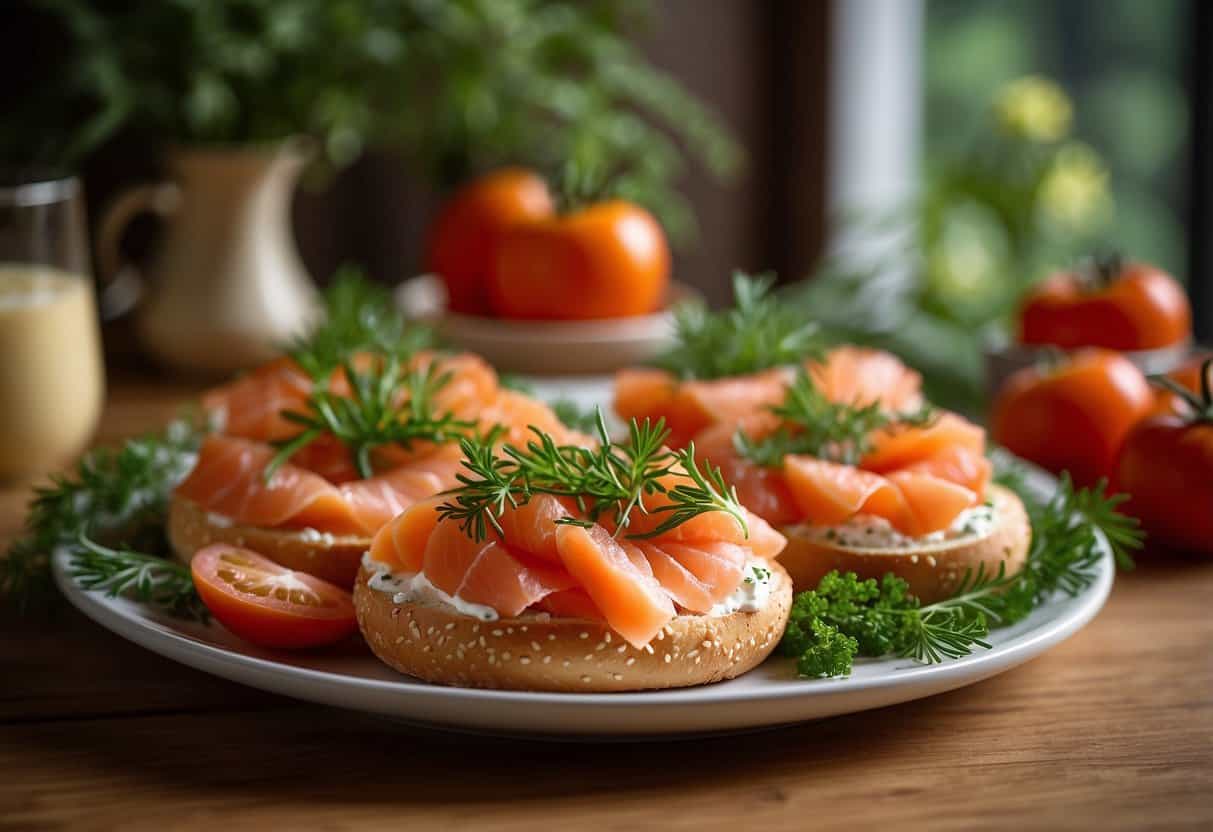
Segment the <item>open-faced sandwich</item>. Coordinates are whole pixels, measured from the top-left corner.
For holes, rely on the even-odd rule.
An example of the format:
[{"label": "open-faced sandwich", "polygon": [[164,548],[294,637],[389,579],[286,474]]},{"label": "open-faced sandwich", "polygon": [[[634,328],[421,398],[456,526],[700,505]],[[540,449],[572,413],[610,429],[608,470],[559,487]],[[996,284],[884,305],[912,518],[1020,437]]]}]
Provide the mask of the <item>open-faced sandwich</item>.
[{"label": "open-faced sandwich", "polygon": [[[740,291],[731,329],[700,322],[683,334],[683,378],[664,369],[627,370],[617,376],[615,406],[623,417],[662,416],[676,425],[675,435],[701,459],[720,469],[743,505],[783,531],[790,541],[781,561],[799,589],[812,589],[828,571],[854,572],[861,578],[879,578],[891,572],[906,580],[915,596],[927,603],[950,595],[978,570],[987,575],[1017,572],[1026,558],[1031,533],[1024,507],[1014,492],[990,483],[991,465],[985,456],[985,431],[959,416],[926,406],[920,387],[921,377],[889,353],[858,347],[813,348],[811,338],[780,336],[777,309],[765,309],[772,322],[770,343],[755,342],[738,351],[739,334],[762,323],[750,306],[764,303],[764,296]],[[694,337],[706,330],[718,339],[719,353],[741,353],[749,373],[701,378],[694,372],[731,366],[684,359],[695,354]],[[775,348],[797,340],[804,345],[800,353]]]},{"label": "open-faced sandwich", "polygon": [[632,423],[628,441],[612,443],[602,427],[598,446],[562,444],[538,428],[526,446],[494,447],[491,440],[464,440],[466,470],[454,491],[415,504],[378,532],[359,574],[353,595],[361,632],[378,657],[397,670],[432,682],[482,687],[568,691],[615,691],[688,686],[736,677],[762,662],[780,641],[791,604],[792,582],[774,560],[786,544],[782,535],[738,504],[718,475],[696,464],[688,453],[668,450],[664,426]]},{"label": "open-faced sandwich", "polygon": [[172,494],[168,531],[174,550],[184,561],[205,545],[221,543],[250,548],[281,564],[351,587],[362,556],[379,528],[410,505],[455,485],[461,457],[458,440],[465,435],[502,426],[516,438],[531,424],[561,436],[572,436],[545,404],[500,386],[495,371],[471,354],[449,355],[419,352],[401,359],[387,353],[362,351],[333,367],[284,357],[203,396],[203,405],[218,430],[203,441],[193,470]]}]

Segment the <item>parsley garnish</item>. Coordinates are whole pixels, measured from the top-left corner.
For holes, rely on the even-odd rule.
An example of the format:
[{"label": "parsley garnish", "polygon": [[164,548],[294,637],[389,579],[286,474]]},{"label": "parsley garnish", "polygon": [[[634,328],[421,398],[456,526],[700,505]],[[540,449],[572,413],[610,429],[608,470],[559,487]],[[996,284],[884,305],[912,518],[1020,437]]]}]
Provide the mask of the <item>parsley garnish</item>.
[{"label": "parsley garnish", "polygon": [[[652,530],[630,533],[628,537],[643,538],[656,536],[708,511],[726,511],[746,530],[745,514],[733,490],[725,484],[719,470],[696,462],[693,444],[677,452],[664,447],[669,433],[663,422],[631,420],[627,442],[612,442],[599,409],[596,414],[596,430],[601,444],[596,448],[556,444],[551,436],[533,427],[534,438],[523,448],[507,444],[498,451],[494,446],[497,435],[461,440],[467,472],[458,475],[460,486],[448,492],[450,499],[437,509],[442,519],[455,521],[475,540],[484,540],[490,528],[503,535],[498,519],[508,506],[524,505],[534,494],[550,494],[574,499],[586,520],[572,518],[562,521],[581,525],[607,520],[619,535],[632,527],[635,513],[661,515],[661,521]],[[659,507],[649,508],[644,498],[659,494],[666,496]],[[678,480],[671,488],[666,482],[671,476]]]},{"label": "parsley garnish", "polygon": [[656,365],[684,379],[714,379],[751,373],[782,366],[797,364],[810,357],[818,357],[825,351],[818,325],[772,294],[774,279],[770,274],[753,277],[737,271],[733,277],[735,307],[714,313],[699,304],[684,305],[676,311],[676,345],[657,360]]},{"label": "parsley garnish", "polygon": [[1095,568],[1104,551],[1100,540],[1106,541],[1120,562],[1143,541],[1137,522],[1114,511],[1124,496],[1106,496],[1103,487],[1075,490],[1069,478],[1064,476],[1055,496],[1048,503],[1028,502],[1034,534],[1025,567],[1016,575],[970,571],[953,597],[923,607],[909,592],[906,582],[890,573],[881,580],[859,580],[854,573],[827,573],[816,589],[796,595],[780,651],[797,658],[798,673],[811,677],[848,675],[855,655],[876,657],[893,654],[929,664],[970,654],[974,649],[991,647],[986,640],[991,628],[1018,622],[1057,591],[1076,596],[1095,580]]},{"label": "parsley garnish", "polygon": [[878,401],[867,404],[833,402],[825,396],[804,368],[800,368],[795,381],[787,389],[783,403],[769,408],[783,423],[773,433],[757,441],[739,429],[734,436],[734,445],[740,454],[762,466],[779,468],[788,454],[802,454],[851,465],[857,464],[871,448],[871,435],[876,430],[893,426],[923,427],[930,424],[937,416],[928,405],[915,412],[900,413],[888,412]]}]

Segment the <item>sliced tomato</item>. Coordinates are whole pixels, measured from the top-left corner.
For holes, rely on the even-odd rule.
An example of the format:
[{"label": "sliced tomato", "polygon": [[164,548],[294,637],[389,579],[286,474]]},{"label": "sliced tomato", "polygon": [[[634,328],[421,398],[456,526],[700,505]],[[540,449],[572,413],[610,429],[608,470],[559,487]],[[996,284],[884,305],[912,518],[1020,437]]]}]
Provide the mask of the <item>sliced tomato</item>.
[{"label": "sliced tomato", "polygon": [[340,641],[356,630],[357,624],[351,595],[340,587],[305,573],[288,569],[254,552],[224,544],[214,544],[197,551],[191,562],[192,577],[200,597],[217,620],[239,637],[258,645],[279,648],[302,648],[322,646]]}]

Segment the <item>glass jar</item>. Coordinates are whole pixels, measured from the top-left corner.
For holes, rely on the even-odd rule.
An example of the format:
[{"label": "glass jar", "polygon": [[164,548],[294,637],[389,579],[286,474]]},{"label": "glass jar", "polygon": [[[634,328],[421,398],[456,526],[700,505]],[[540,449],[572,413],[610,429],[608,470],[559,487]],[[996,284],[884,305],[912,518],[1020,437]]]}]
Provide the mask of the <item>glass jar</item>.
[{"label": "glass jar", "polygon": [[0,179],[0,480],[12,480],[43,473],[62,465],[84,449],[96,429],[104,399],[104,372],[80,182],[74,178],[8,177]]}]

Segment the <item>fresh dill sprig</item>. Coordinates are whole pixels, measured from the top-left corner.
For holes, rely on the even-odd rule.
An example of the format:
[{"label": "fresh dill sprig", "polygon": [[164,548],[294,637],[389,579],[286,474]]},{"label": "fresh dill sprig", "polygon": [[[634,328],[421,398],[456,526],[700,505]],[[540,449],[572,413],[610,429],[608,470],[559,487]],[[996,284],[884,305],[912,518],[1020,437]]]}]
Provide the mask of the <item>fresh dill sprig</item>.
[{"label": "fresh dill sprig", "polygon": [[337,273],[333,281],[322,294],[322,310],[319,322],[306,334],[287,345],[287,353],[318,383],[326,382],[331,373],[358,353],[365,352],[394,356],[403,360],[417,351],[435,345],[435,332],[426,326],[406,321],[396,307],[389,290],[367,280],[360,270],[351,266],[344,266]]},{"label": "fresh dill sprig", "polygon": [[782,422],[781,426],[768,436],[755,440],[739,429],[734,436],[734,445],[740,454],[762,466],[779,467],[788,454],[803,454],[851,465],[856,464],[871,448],[871,434],[878,429],[894,426],[926,426],[937,417],[929,405],[913,412],[899,413],[887,411],[879,402],[864,404],[833,402],[822,393],[808,372],[802,366],[795,380],[787,389],[783,403],[769,408]]},{"label": "fresh dill sprig", "polygon": [[733,274],[734,307],[718,312],[711,312],[700,304],[686,304],[675,311],[676,345],[656,361],[656,365],[684,379],[713,379],[756,372],[780,366],[798,364],[808,358],[822,355],[825,347],[818,325],[773,294],[774,277],[770,275],[750,276],[740,271]]},{"label": "fresh dill sprig", "polygon": [[435,362],[423,367],[406,368],[396,356],[375,356],[369,369],[361,371],[347,361],[341,367],[350,388],[349,394],[337,393],[318,385],[310,393],[305,404],[306,412],[282,411],[283,418],[301,427],[300,434],[277,443],[278,451],[264,470],[265,480],[271,479],[280,466],[305,447],[323,436],[333,436],[348,448],[357,473],[365,479],[373,476],[372,452],[377,448],[394,444],[409,450],[414,442],[423,441],[441,444],[461,438],[476,427],[474,422],[457,419],[452,413],[438,413],[435,396],[451,379],[451,373],[440,373]]},{"label": "fresh dill sprig", "polygon": [[923,607],[909,591],[906,582],[889,572],[880,582],[834,571],[823,577],[816,589],[796,596],[780,650],[798,659],[798,673],[810,677],[848,675],[853,657],[897,655],[928,664],[965,656],[980,648],[989,648],[989,629],[1018,622],[1059,591],[1075,597],[1096,580],[1096,567],[1106,547],[1127,557],[1127,550],[1141,547],[1142,536],[1134,521],[1115,512],[1119,497],[1106,495],[1102,486],[1076,490],[1066,476],[1048,503],[1028,503],[1034,533],[1025,566],[1017,574],[1007,574],[1001,566],[993,575],[980,568],[969,571],[952,597]]},{"label": "fresh dill sprig", "polygon": [[76,552],[81,536],[106,539],[118,536],[153,552],[167,552],[163,524],[170,492],[192,467],[203,430],[190,420],[177,420],[159,434],[129,440],[119,448],[98,448],[86,454],[72,472],[52,477],[51,485],[37,488],[27,516],[25,534],[12,544],[6,556],[0,559],[0,595],[23,611],[46,603],[54,595],[49,565],[52,552],[65,548]]},{"label": "fresh dill sprig", "polygon": [[[522,448],[507,444],[499,451],[494,448],[495,436],[462,439],[466,472],[457,475],[461,484],[447,493],[450,499],[438,508],[441,518],[459,523],[461,530],[480,541],[492,530],[503,535],[498,519],[507,507],[523,505],[538,493],[573,498],[586,519],[569,518],[562,522],[584,525],[601,521],[610,522],[617,534],[639,539],[657,536],[706,512],[721,511],[733,517],[748,535],[745,513],[732,489],[725,484],[719,470],[696,462],[693,445],[676,452],[664,446],[669,433],[663,422],[631,420],[627,442],[612,442],[599,409],[595,427],[601,444],[595,448],[557,444],[551,436],[533,427],[534,437]],[[656,515],[660,521],[650,529],[632,531],[638,515]],[[660,494],[666,498],[658,506],[650,507],[645,498]],[[667,484],[670,477],[677,479],[673,486]]]},{"label": "fresh dill sprig", "polygon": [[70,574],[85,590],[103,591],[108,597],[123,597],[158,607],[179,618],[204,622],[209,619],[209,613],[195,590],[189,568],[174,561],[126,549],[112,549],[95,542],[82,534],[71,551]]}]

